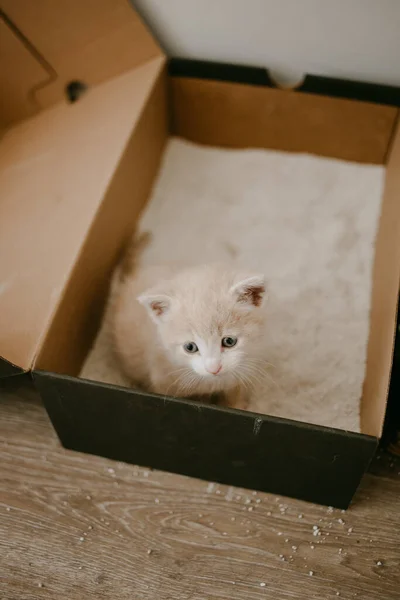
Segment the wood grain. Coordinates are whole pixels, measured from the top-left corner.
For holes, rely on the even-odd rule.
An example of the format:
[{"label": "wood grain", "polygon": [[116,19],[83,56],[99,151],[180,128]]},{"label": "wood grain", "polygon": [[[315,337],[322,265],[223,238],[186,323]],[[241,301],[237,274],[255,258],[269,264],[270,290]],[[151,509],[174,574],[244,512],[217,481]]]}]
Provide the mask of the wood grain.
[{"label": "wood grain", "polygon": [[[345,513],[297,501],[225,487],[66,451],[60,447],[43,408],[32,391],[24,401],[21,389],[9,384],[1,392],[0,415],[0,598],[6,600],[61,599],[165,600],[332,599],[336,598],[372,600],[394,600],[399,598],[400,581],[399,512],[400,464],[391,457],[374,461],[373,474],[367,475],[351,509]],[[320,529],[321,535],[313,535],[313,525]]]}]

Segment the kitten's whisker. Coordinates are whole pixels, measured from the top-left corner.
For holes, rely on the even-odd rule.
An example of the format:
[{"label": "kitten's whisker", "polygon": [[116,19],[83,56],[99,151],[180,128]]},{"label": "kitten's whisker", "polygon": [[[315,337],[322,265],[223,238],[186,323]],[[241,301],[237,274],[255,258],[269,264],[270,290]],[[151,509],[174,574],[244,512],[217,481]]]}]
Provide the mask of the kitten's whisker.
[{"label": "kitten's whisker", "polygon": [[164,397],[164,401],[168,397],[168,393],[171,388],[178,383],[180,379],[185,377],[186,376],[191,373],[190,369],[186,368],[188,367],[184,367],[180,369],[178,369],[175,371],[173,372],[184,371],[184,372],[175,379],[168,387]]},{"label": "kitten's whisker", "polygon": [[258,364],[262,366],[265,365],[273,367],[275,369],[279,368],[278,367],[272,363],[269,362],[263,359],[251,358],[247,358],[246,361],[250,363],[253,363]]},{"label": "kitten's whisker", "polygon": [[[283,390],[281,386],[276,382],[270,374],[265,369],[264,371],[258,368],[253,365],[245,365],[244,367],[253,378],[257,379],[260,384],[263,384],[263,378],[268,379],[279,391],[279,392],[283,394]],[[261,379],[259,378],[261,375]]]}]

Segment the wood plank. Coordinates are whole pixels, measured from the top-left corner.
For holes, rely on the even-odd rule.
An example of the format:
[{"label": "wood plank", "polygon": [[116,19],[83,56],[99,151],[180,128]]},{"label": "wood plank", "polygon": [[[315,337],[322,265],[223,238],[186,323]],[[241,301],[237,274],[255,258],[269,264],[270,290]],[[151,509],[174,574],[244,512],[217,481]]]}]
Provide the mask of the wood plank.
[{"label": "wood plank", "polygon": [[384,164],[386,158],[399,109],[393,107],[344,99],[327,97],[287,90],[272,89],[267,87],[187,78],[170,77],[172,133],[197,143],[232,148],[264,148],[294,152],[306,152],[324,156],[366,163]]},{"label": "wood plank", "polygon": [[[351,509],[345,513],[297,501],[212,484],[66,451],[60,447],[41,403],[32,391],[24,401],[15,378],[0,389],[0,598],[14,599],[64,598],[68,589],[68,600],[94,599],[143,600],[164,599],[185,600],[224,599],[229,600],[337,598],[372,600],[396,600],[400,586],[400,551],[398,540],[400,521],[398,502],[400,491],[400,464],[391,458],[388,465],[381,469],[382,458],[376,461],[373,474],[367,475]],[[320,527],[321,535],[313,536],[313,526]]]}]

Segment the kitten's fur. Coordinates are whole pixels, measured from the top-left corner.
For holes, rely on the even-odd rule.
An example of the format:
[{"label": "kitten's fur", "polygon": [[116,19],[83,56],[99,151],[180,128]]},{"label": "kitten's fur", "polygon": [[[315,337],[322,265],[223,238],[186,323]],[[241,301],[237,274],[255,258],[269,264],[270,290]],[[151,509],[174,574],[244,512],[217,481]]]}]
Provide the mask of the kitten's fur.
[{"label": "kitten's fur", "polygon": [[[245,409],[253,375],[257,378],[257,364],[261,362],[264,321],[264,306],[265,285],[263,276],[239,274],[227,266],[211,265],[181,269],[166,266],[160,267],[134,268],[131,250],[125,258],[115,276],[113,287],[112,330],[116,352],[124,371],[135,384],[155,393],[180,397],[206,395],[223,392],[229,406]],[[238,338],[236,345],[230,348],[222,348],[221,339],[227,336]],[[183,347],[186,342],[194,342],[200,351],[189,355]],[[210,372],[220,369],[217,375]]]}]

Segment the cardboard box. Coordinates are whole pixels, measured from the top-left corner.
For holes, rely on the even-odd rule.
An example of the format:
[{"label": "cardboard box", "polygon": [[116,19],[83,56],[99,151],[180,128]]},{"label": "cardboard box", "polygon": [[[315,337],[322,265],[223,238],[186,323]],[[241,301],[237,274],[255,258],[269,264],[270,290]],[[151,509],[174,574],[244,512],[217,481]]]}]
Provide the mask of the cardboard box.
[{"label": "cardboard box", "polygon": [[[68,448],[233,485],[261,490],[341,507],[347,507],[375,451],[382,432],[391,370],[398,293],[400,260],[400,135],[396,130],[400,93],[394,88],[308,77],[298,91],[273,89],[264,70],[182,61],[168,61],[126,0],[2,0],[1,42],[8,53],[0,52],[1,94],[0,118],[4,131],[0,147],[0,374],[3,378],[30,371],[62,443]],[[151,191],[168,132],[199,143],[233,148],[254,147],[312,153],[354,161],[386,165],[386,184],[376,248],[366,376],[361,404],[362,435],[276,418],[159,397],[115,386],[85,381],[77,377],[99,325],[112,269]],[[76,91],[87,88],[76,103]]]}]

